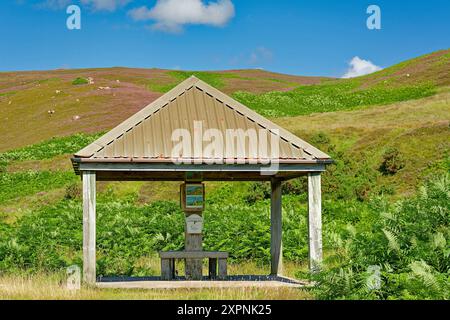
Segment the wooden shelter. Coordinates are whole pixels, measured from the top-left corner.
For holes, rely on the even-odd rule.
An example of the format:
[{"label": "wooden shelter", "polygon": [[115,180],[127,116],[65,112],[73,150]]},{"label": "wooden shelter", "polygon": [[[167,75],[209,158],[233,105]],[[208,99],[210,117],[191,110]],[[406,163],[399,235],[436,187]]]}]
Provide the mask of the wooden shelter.
[{"label": "wooden shelter", "polygon": [[[76,173],[82,175],[83,187],[83,261],[84,280],[88,283],[96,283],[96,181],[186,181],[187,177],[194,174],[200,177],[201,181],[271,181],[271,274],[282,274],[282,207],[281,182],[304,175],[308,175],[309,249],[310,268],[315,271],[320,265],[322,258],[321,219],[321,173],[332,160],[326,154],[204,82],[195,77],[191,77],[74,155],[72,162]],[[209,131],[214,133],[215,137],[231,137],[236,143],[228,144],[221,153],[206,154],[203,150],[208,142],[195,137]],[[193,140],[184,144],[184,150],[174,155],[174,150],[179,149],[180,140],[174,140],[174,132],[180,129],[185,133],[195,136]],[[258,133],[259,140],[264,142],[268,151],[263,155],[255,153],[255,149],[250,140],[252,130]]]}]

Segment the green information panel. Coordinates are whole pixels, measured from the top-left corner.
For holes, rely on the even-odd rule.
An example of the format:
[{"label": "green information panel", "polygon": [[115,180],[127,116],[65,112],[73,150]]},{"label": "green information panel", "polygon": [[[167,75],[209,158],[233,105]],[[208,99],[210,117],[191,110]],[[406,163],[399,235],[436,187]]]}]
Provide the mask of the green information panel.
[{"label": "green information panel", "polygon": [[204,184],[200,183],[186,183],[181,186],[181,201],[183,210],[188,211],[204,211],[204,197],[205,193],[204,188]]}]

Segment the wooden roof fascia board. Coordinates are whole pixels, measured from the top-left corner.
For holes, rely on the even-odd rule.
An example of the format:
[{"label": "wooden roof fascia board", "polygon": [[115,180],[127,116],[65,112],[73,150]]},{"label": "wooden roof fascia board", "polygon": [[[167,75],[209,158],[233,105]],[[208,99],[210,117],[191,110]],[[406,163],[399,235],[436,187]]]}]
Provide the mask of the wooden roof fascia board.
[{"label": "wooden roof fascia board", "polygon": [[178,96],[192,87],[200,80],[195,77],[190,77],[168,92],[154,101],[132,116],[98,139],[75,154],[76,157],[82,157],[86,158],[91,156],[102,148],[116,139],[125,132],[153,114],[162,107],[178,97]]},{"label": "wooden roof fascia board", "polygon": [[82,162],[78,164],[79,171],[112,171],[135,172],[186,172],[190,171],[195,172],[274,172],[308,172],[325,171],[325,163],[295,163],[279,164],[278,168],[274,169],[271,165],[251,164],[186,164],[164,163],[136,163],[132,162],[114,163]]},{"label": "wooden roof fascia board", "polygon": [[[104,171],[96,171],[96,180],[99,181],[178,181],[182,182],[185,181],[185,172],[128,172],[130,171],[124,172],[116,171],[112,172]],[[273,178],[281,181],[285,181],[308,174],[308,172],[283,172],[272,175],[262,175],[257,172],[203,172],[203,181],[271,181]]]},{"label": "wooden roof fascia board", "polygon": [[226,95],[220,91],[209,85],[201,80],[200,80],[194,85],[198,88],[208,93],[220,101],[246,116],[256,122],[261,124],[271,131],[275,129],[279,131],[280,137],[284,137],[291,143],[295,145],[300,148],[302,148],[307,152],[319,159],[326,159],[331,157],[323,152],[286,130],[252,110],[242,104],[234,99]]},{"label": "wooden roof fascia board", "polygon": [[[175,159],[169,158],[113,158],[115,159],[107,158],[75,158],[70,159],[75,163],[162,163],[178,165],[178,162],[183,161],[194,161],[194,159],[190,158]],[[273,160],[277,162],[272,162],[272,164],[276,163],[283,164],[332,164],[334,161],[331,159],[275,159],[265,158],[260,160],[270,161]],[[205,161],[210,162],[224,160],[220,159],[210,158],[212,159],[204,159]],[[252,159],[245,159],[246,161],[250,161]]]}]

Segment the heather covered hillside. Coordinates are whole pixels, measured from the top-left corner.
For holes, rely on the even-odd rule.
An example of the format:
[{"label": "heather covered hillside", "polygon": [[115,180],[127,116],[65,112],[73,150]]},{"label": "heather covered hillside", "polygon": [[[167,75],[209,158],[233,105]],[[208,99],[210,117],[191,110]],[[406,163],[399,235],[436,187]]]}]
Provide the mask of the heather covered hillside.
[{"label": "heather covered hillside", "polygon": [[[58,291],[58,282],[65,277],[65,267],[82,262],[82,215],[80,178],[73,173],[70,156],[192,74],[216,87],[329,154],[335,161],[322,176],[324,268],[320,274],[311,276],[308,271],[307,206],[306,180],[301,178],[283,184],[283,245],[286,275],[300,279],[312,279],[319,285],[313,288],[265,292],[254,290],[245,293],[254,298],[327,299],[450,299],[450,176],[450,51],[443,50],[407,61],[366,76],[349,79],[290,76],[259,70],[241,70],[214,72],[200,72],[118,68],[0,73],[0,258],[0,298],[23,297],[68,297]],[[97,269],[98,275],[150,276],[160,274],[157,250],[177,250],[183,248],[183,214],[179,206],[179,183],[159,182],[99,182],[97,188]],[[269,271],[270,251],[270,186],[264,183],[206,183],[206,198],[204,247],[209,250],[224,250],[230,253],[231,273],[265,274]],[[217,293],[213,290],[193,292],[176,291],[166,294],[166,298],[243,298],[234,292]],[[377,290],[367,286],[368,266],[380,267],[381,285]],[[83,290],[75,298],[116,297],[117,292]],[[152,297],[152,293],[133,292],[127,294],[133,298]]]}]

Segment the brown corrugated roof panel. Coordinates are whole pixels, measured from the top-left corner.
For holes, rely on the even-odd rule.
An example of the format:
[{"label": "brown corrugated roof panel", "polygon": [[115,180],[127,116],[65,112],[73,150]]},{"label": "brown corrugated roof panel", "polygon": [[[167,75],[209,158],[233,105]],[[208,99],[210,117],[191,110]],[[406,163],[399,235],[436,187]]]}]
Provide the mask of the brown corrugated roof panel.
[{"label": "brown corrugated roof panel", "polygon": [[[179,153],[177,159],[195,159],[197,163],[207,163],[218,159],[212,155],[194,151],[203,150],[214,140],[206,141],[202,140],[203,135],[208,132],[223,138],[224,143],[220,158],[243,162],[251,161],[262,161],[267,158],[273,160],[273,154],[281,161],[296,163],[332,160],[329,156],[306,142],[197,78],[191,77],[107,133],[96,141],[76,153],[74,157],[92,161],[107,162],[126,161],[171,162],[175,160],[172,152],[179,141],[172,141],[173,135],[175,129],[184,129],[191,137],[189,144],[192,152],[188,154]],[[252,134],[257,132],[259,144],[263,140],[267,141],[267,149],[262,155],[249,138],[242,140],[245,134]],[[227,137],[231,137],[235,133],[241,140],[236,139],[234,145],[226,146]],[[276,149],[275,142],[278,146],[279,153],[272,153]],[[200,140],[195,140],[196,133]]]}]

